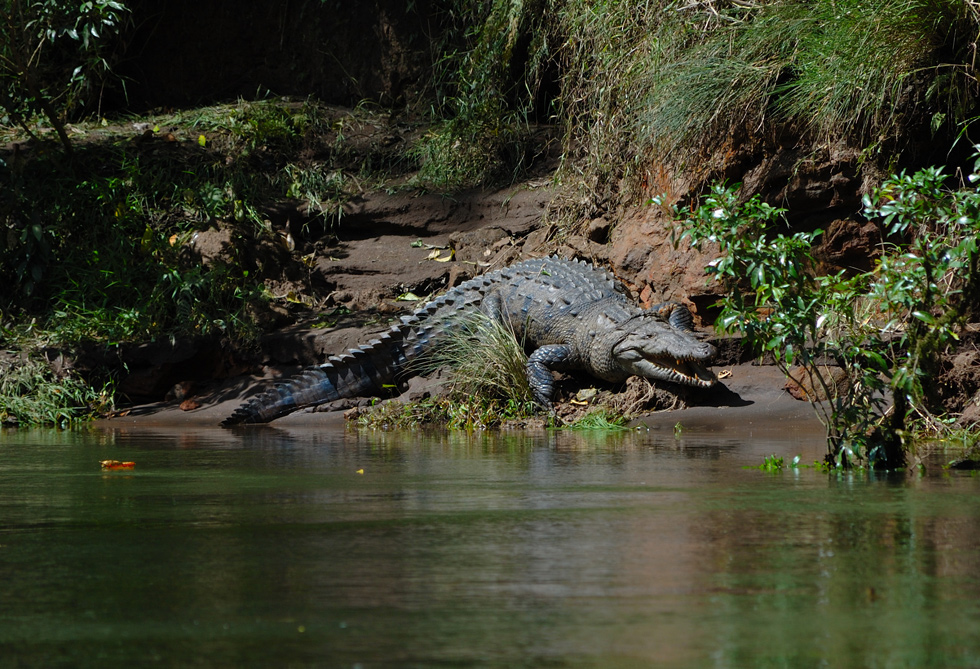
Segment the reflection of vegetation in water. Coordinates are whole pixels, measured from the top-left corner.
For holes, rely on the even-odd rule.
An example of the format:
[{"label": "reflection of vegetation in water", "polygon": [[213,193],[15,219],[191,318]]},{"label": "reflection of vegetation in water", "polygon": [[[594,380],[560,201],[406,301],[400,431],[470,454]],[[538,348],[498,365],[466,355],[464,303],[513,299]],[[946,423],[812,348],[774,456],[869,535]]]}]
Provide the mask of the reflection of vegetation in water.
[{"label": "reflection of vegetation in water", "polygon": [[570,422],[558,419],[554,416],[542,412],[535,403],[474,396],[467,399],[445,397],[408,402],[392,401],[384,402],[360,412],[355,421],[356,427],[379,430],[398,430],[429,426],[468,431],[507,428],[525,429],[532,428],[559,427],[583,431],[612,431],[627,430],[628,418],[615,410],[600,406],[589,410]]},{"label": "reflection of vegetation in water", "polygon": [[482,430],[496,428],[509,421],[526,421],[535,411],[534,405],[510,400],[503,400],[477,396],[467,400],[444,398],[429,399],[404,403],[397,401],[383,402],[359,414],[356,423],[358,427],[387,430],[392,429],[405,429],[427,425],[437,425],[459,430]]},{"label": "reflection of vegetation in water", "polygon": [[[894,468],[905,462],[903,448],[909,431],[941,432],[948,424],[936,386],[940,356],[958,337],[958,332],[980,304],[980,249],[976,238],[980,230],[980,189],[947,190],[942,170],[933,168],[890,178],[866,202],[865,215],[879,222],[884,238],[903,240],[880,258],[874,271],[813,277],[812,243],[821,231],[778,234],[782,211],[764,204],[757,197],[739,204],[734,189],[719,187],[697,208],[679,212],[687,228],[683,234],[699,247],[707,242],[718,243],[722,255],[707,267],[731,292],[721,300],[718,326],[725,331],[741,333],[751,347],[772,357],[783,372],[801,387],[815,389],[806,395],[827,428],[831,462],[839,466],[858,464]],[[843,381],[828,374],[827,359],[843,374]]]}]

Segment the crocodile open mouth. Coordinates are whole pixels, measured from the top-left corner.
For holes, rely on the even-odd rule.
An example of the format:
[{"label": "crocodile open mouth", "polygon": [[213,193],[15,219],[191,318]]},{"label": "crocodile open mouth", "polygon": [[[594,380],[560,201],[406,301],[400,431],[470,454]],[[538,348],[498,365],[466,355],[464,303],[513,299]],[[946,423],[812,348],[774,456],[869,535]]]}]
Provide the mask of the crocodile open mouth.
[{"label": "crocodile open mouth", "polygon": [[713,372],[695,360],[691,359],[684,360],[678,358],[657,356],[643,359],[643,361],[638,361],[640,367],[645,363],[653,369],[644,375],[662,380],[693,386],[707,388],[716,384],[718,380]]}]

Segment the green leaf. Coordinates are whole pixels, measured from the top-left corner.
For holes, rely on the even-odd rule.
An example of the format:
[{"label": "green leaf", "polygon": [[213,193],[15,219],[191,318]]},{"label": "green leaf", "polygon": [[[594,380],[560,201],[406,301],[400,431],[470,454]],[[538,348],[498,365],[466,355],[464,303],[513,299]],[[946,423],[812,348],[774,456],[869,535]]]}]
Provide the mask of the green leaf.
[{"label": "green leaf", "polygon": [[921,311],[917,310],[913,311],[911,315],[917,319],[929,325],[936,325],[936,320],[931,314]]}]

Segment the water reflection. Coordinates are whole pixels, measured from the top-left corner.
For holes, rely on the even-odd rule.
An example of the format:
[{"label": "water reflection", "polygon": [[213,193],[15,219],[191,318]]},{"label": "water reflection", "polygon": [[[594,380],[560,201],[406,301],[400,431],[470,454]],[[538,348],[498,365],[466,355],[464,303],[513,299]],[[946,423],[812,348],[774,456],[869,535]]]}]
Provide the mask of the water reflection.
[{"label": "water reflection", "polygon": [[[0,439],[0,645],[23,666],[65,663],[74,666],[155,662],[171,665],[428,666],[433,664],[623,666],[971,666],[980,662],[979,501],[977,478],[966,475],[914,477],[829,476],[810,469],[771,475],[749,468],[769,452],[818,459],[823,441],[801,432],[789,439],[740,439],[737,435],[657,432],[371,433],[269,427],[253,430],[123,430],[4,432]],[[101,459],[134,460],[133,473],[101,472]]]}]

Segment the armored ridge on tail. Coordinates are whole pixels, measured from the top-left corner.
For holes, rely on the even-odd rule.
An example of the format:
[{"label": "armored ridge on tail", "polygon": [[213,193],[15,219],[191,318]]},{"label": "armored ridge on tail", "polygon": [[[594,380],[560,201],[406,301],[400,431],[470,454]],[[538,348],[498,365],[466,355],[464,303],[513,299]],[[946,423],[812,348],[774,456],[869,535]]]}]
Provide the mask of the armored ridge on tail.
[{"label": "armored ridge on tail", "polygon": [[221,424],[264,423],[297,410],[343,398],[375,395],[408,375],[410,363],[426,353],[469,315],[478,311],[493,319],[507,323],[531,351],[527,365],[529,380],[537,402],[550,408],[554,387],[552,370],[583,370],[606,381],[622,381],[633,374],[706,389],[716,383],[715,375],[704,366],[715,356],[715,348],[699,339],[693,331],[691,313],[677,303],[665,303],[644,311],[619,290],[612,274],[584,262],[550,257],[524,261],[466,282],[431,301],[370,342],[302,372],[298,377],[276,386],[243,404]]}]

